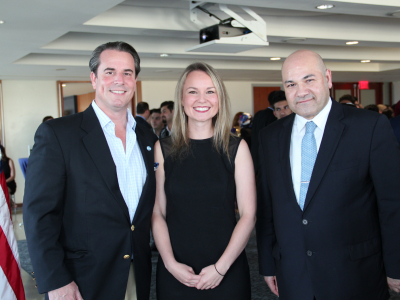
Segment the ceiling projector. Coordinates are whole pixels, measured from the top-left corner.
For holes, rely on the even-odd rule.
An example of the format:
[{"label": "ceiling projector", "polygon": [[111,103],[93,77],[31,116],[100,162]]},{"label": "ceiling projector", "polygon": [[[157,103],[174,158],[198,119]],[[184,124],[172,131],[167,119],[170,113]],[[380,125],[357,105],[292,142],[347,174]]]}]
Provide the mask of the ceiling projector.
[{"label": "ceiling projector", "polygon": [[251,21],[247,21],[225,6],[227,5],[219,4],[220,9],[231,17],[226,20],[222,20],[206,10],[203,6],[210,5],[210,3],[203,2],[191,4],[191,20],[195,23],[200,23],[197,19],[197,13],[196,8],[207,13],[211,16],[218,18],[221,23],[201,29],[199,34],[200,44],[185,50],[187,52],[208,52],[231,53],[237,53],[261,47],[268,46],[266,31],[266,23],[262,18],[250,9],[246,7],[241,7],[244,11],[254,18],[255,20]]}]

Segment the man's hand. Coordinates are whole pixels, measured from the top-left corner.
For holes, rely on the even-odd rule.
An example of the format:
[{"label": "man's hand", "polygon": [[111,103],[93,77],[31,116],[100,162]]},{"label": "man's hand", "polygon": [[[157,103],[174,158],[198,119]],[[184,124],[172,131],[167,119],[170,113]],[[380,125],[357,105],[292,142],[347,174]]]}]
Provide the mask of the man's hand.
[{"label": "man's hand", "polygon": [[387,280],[389,288],[394,291],[398,293],[400,293],[400,279],[393,279],[389,277],[387,277]]},{"label": "man's hand", "polygon": [[273,293],[277,296],[279,297],[278,287],[277,283],[276,276],[265,276],[264,279],[271,291]]},{"label": "man's hand", "polygon": [[83,299],[75,282],[73,281],[67,285],[58,289],[48,292],[49,300],[83,300]]}]

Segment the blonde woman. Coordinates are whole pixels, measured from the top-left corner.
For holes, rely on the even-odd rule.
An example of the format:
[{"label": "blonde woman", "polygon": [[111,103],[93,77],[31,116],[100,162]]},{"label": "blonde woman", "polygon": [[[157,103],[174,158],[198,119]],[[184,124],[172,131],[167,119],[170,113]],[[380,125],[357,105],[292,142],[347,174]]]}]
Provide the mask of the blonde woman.
[{"label": "blonde woman", "polygon": [[[156,198],[152,221],[153,234],[160,256],[157,269],[157,299],[162,300],[172,299],[207,300],[217,299],[251,300],[249,269],[244,249],[255,223],[256,199],[254,172],[250,152],[246,143],[239,138],[230,134],[230,104],[224,84],[214,69],[205,63],[194,63],[187,67],[177,85],[175,99],[175,112],[172,137],[161,140],[155,144]],[[240,218],[236,224],[235,216],[235,201],[236,197]]]}]

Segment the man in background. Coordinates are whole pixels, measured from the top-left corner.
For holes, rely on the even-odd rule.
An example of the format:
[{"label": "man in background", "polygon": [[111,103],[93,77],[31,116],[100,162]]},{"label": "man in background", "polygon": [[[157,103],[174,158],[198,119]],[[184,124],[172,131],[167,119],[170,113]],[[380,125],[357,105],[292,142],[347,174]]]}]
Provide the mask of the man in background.
[{"label": "man in background", "polygon": [[164,125],[163,123],[160,109],[153,109],[151,110],[150,111],[150,119],[151,125],[155,134],[158,136],[156,137],[160,137],[161,131],[163,129]]},{"label": "man in background", "polygon": [[173,119],[174,109],[174,102],[172,101],[164,101],[160,106],[161,113],[163,122],[166,126],[161,130],[160,137],[160,138],[164,138],[169,136],[171,135]]},{"label": "man in background", "polygon": [[136,114],[135,121],[139,123],[150,129],[152,129],[151,125],[147,121],[150,115],[149,104],[145,102],[139,102],[137,105],[136,110]]},{"label": "man in background", "polygon": [[274,111],[273,110],[274,115],[278,120],[291,114],[293,112],[290,108],[286,99],[285,92],[283,91],[276,91],[276,93],[274,93],[274,97],[271,98],[271,100],[270,104]]}]

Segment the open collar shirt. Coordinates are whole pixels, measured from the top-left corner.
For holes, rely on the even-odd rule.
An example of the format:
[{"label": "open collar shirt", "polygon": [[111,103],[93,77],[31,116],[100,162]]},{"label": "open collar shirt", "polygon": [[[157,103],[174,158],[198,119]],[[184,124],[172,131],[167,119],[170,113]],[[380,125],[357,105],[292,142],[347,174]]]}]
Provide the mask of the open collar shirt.
[{"label": "open collar shirt", "polygon": [[117,177],[120,190],[128,208],[131,221],[132,222],[134,216],[141,196],[143,187],[146,181],[147,173],[143,158],[137,139],[135,131],[136,126],[136,122],[128,108],[127,113],[127,118],[128,120],[126,130],[126,152],[120,138],[115,135],[115,125],[112,121],[98,106],[94,99],[92,105],[105,136],[114,162],[116,166]]}]

